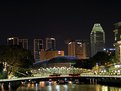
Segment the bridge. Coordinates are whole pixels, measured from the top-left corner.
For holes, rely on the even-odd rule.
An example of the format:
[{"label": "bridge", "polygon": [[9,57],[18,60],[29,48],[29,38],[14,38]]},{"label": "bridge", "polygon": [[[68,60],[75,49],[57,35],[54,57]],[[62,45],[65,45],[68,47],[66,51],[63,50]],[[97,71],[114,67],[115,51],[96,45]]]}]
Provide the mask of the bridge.
[{"label": "bridge", "polygon": [[114,81],[114,82],[118,80],[119,83],[119,80],[121,84],[121,75],[88,75],[84,74],[86,75],[72,76],[67,75],[53,76],[44,76],[30,77],[23,77],[19,78],[5,79],[0,79],[0,83],[10,82],[23,81],[29,81],[30,80],[35,81],[33,80],[38,81],[49,81],[49,79],[53,80],[64,79],[66,78],[67,80],[76,79],[81,80],[79,81],[85,80],[91,82],[89,81],[93,81],[96,82],[94,81],[98,82],[104,80],[104,81],[108,79],[108,80],[113,81]]},{"label": "bridge", "polygon": [[12,79],[0,79],[0,86],[3,86],[5,90],[6,88],[8,91],[9,86],[10,87],[14,89],[16,89],[23,83],[38,84],[42,81],[46,81],[49,82],[54,81],[58,84],[66,84],[70,82],[70,81],[74,84],[83,84],[81,83],[86,84],[100,84],[107,85],[120,86],[121,82],[121,75],[83,75],[75,76],[65,75],[62,75],[58,76],[45,76],[29,77],[14,78]]}]

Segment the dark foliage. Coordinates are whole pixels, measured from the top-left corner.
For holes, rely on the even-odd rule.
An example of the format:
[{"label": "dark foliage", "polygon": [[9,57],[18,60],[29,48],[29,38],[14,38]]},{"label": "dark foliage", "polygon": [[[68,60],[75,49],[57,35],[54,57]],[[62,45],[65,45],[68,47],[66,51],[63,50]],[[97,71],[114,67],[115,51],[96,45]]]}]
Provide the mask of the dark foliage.
[{"label": "dark foliage", "polygon": [[104,65],[108,63],[112,63],[112,59],[113,59],[115,54],[114,53],[110,54],[106,52],[98,52],[98,53],[89,59],[83,60],[79,60],[75,62],[77,63],[73,66],[77,67],[90,69],[96,65],[98,62],[98,65]]},{"label": "dark foliage", "polygon": [[6,62],[7,62],[8,66],[7,71],[8,69],[8,74],[12,72],[15,73],[17,71],[18,71],[19,68],[25,68],[26,69],[32,66],[34,61],[33,54],[32,56],[31,52],[19,46],[15,45],[16,46],[0,46],[0,61],[1,63]]}]

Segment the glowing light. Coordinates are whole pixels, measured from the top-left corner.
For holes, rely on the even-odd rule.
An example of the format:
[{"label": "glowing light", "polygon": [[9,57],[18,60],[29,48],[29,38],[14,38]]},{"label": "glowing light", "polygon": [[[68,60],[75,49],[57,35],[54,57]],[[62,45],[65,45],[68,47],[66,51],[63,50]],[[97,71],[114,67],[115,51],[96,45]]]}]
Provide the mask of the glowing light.
[{"label": "glowing light", "polygon": [[8,40],[13,40],[15,38],[8,38]]},{"label": "glowing light", "polygon": [[106,51],[106,48],[102,49],[105,51]]},{"label": "glowing light", "polygon": [[80,42],[78,42],[76,43],[81,45],[83,43]]},{"label": "glowing light", "polygon": [[60,86],[58,85],[56,85],[55,89],[56,87],[56,91],[60,91]]},{"label": "glowing light", "polygon": [[70,45],[72,42],[67,43]]},{"label": "glowing light", "polygon": [[27,87],[31,87],[31,84],[29,83],[28,82]]},{"label": "glowing light", "polygon": [[119,44],[121,43],[121,41],[116,42]]},{"label": "glowing light", "polygon": [[108,87],[106,86],[102,86],[102,91],[108,91]]},{"label": "glowing light", "polygon": [[58,54],[61,54],[61,51],[58,51]]},{"label": "glowing light", "polygon": [[70,84],[72,84],[72,81],[67,82]]},{"label": "glowing light", "polygon": [[113,67],[117,68],[121,67],[121,65],[116,65]]},{"label": "glowing light", "polygon": [[51,40],[55,40],[55,38],[50,38]]},{"label": "glowing light", "polygon": [[45,82],[43,81],[41,82],[40,83],[40,87],[45,87]]}]

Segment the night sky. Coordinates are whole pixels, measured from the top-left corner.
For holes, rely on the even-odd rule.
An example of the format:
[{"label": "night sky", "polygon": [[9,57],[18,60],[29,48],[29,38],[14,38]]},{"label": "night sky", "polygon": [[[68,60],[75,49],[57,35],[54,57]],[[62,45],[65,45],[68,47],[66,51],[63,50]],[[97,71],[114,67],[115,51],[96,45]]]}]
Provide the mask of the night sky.
[{"label": "night sky", "polygon": [[[55,37],[57,40],[57,48],[60,49],[64,49],[65,44],[64,40],[72,39],[89,40],[89,35],[92,29],[94,23],[101,23],[106,35],[106,47],[112,47],[112,45],[114,38],[113,32],[114,26],[113,24],[117,22],[121,21],[121,3],[116,1],[117,0],[113,1],[110,0],[106,1],[100,0],[102,1],[97,0],[97,1],[90,0],[87,2],[82,2],[67,1],[69,2],[61,1],[59,2],[51,1],[52,0],[45,2],[33,2],[29,1],[19,2],[10,1],[6,2],[0,1],[0,44],[5,44],[6,42],[6,38],[12,36],[17,36],[23,38],[27,38],[31,41],[32,41],[33,38],[38,38]],[[89,1],[93,1],[94,2],[89,2]],[[32,44],[31,42],[29,43]]]}]

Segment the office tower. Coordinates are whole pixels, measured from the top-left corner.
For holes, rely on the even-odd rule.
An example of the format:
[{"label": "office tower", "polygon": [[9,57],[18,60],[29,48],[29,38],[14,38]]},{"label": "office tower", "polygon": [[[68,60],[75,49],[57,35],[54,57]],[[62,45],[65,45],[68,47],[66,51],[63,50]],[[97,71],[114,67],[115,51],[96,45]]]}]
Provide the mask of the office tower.
[{"label": "office tower", "polygon": [[55,38],[46,38],[46,50],[55,50],[56,48],[56,42]]},{"label": "office tower", "polygon": [[121,62],[121,22],[116,23],[114,24],[115,26],[115,30],[113,30],[115,38],[114,40],[115,52],[116,60],[119,62]]},{"label": "office tower", "polygon": [[40,60],[40,52],[43,48],[43,40],[41,39],[34,39],[34,58],[36,61]]},{"label": "office tower", "polygon": [[103,51],[103,50],[105,46],[105,33],[103,29],[100,24],[96,23],[96,25],[95,23],[90,34],[90,38],[91,50],[91,56],[94,56],[97,52],[102,51]]},{"label": "office tower", "polygon": [[29,50],[28,49],[28,39],[19,39],[19,45],[25,49]]},{"label": "office tower", "polygon": [[68,44],[68,56],[74,56],[80,59],[86,59],[87,57],[87,48],[86,50],[87,46],[86,48],[86,42],[81,40],[76,40],[72,41],[69,41]]},{"label": "office tower", "polygon": [[19,38],[17,37],[11,37],[7,38],[7,45],[19,45]]}]

